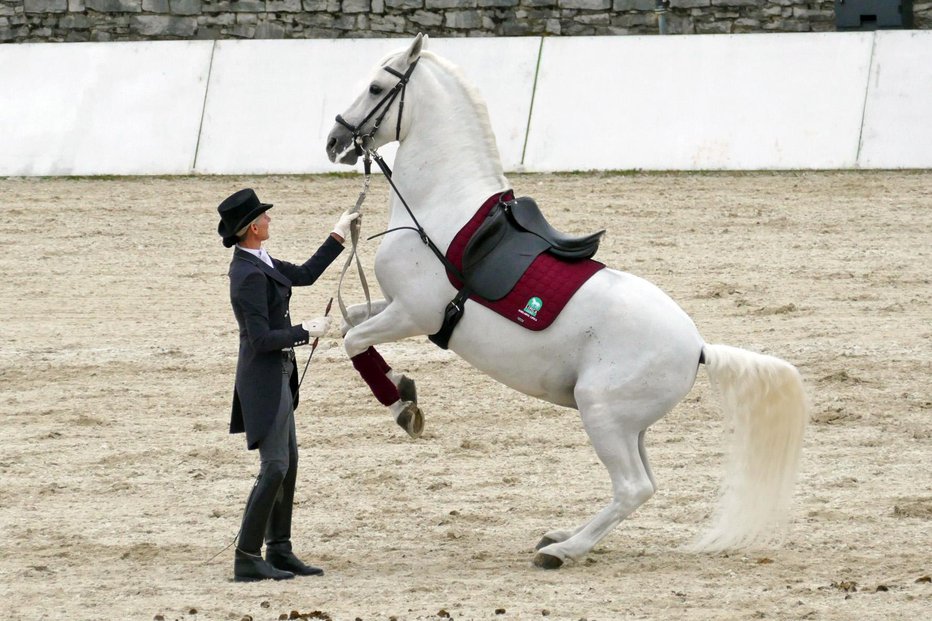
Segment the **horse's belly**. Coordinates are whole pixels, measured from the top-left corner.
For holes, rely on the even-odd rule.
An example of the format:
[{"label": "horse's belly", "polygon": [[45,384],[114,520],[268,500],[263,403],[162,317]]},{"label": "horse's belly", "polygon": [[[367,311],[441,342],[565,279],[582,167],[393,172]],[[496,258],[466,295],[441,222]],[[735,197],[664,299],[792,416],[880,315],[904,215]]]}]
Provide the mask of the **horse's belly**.
[{"label": "horse's belly", "polygon": [[531,331],[476,303],[467,303],[464,318],[454,331],[449,347],[474,367],[498,381],[525,394],[567,407],[575,407],[574,388],[577,380],[581,351],[575,346],[584,336],[573,329],[572,320],[562,321],[563,314],[545,331]]},{"label": "horse's belly", "polygon": [[691,386],[703,342],[693,322],[677,304],[652,283],[629,274],[607,269],[599,272],[580,288],[554,323],[547,330],[532,332],[475,303],[467,305],[466,313],[453,335],[450,347],[469,363],[498,381],[526,394],[568,407],[576,407],[574,394],[579,377],[594,378],[609,390],[627,382],[633,386],[641,383],[638,378],[677,373]]},{"label": "horse's belly", "polygon": [[[575,408],[574,388],[576,380],[575,367],[572,361],[559,356],[542,357],[528,349],[522,347],[515,339],[504,346],[498,343],[489,343],[477,340],[470,343],[457,345],[451,341],[451,349],[470,364],[493,379],[522,393],[562,406]],[[463,336],[468,338],[467,331],[463,330]]]}]

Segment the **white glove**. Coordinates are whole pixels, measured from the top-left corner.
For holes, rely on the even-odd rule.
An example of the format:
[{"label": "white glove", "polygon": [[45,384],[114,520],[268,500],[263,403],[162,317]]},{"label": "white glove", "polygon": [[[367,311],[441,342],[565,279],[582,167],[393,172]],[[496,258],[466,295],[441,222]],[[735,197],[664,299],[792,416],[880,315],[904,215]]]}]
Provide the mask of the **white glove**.
[{"label": "white glove", "polygon": [[301,325],[309,334],[310,338],[315,338],[323,336],[329,329],[331,321],[329,317],[320,317],[315,319],[304,321]]},{"label": "white glove", "polygon": [[342,214],[336,224],[335,224],[332,232],[344,240],[348,239],[350,235],[350,227],[352,222],[360,216],[359,212],[351,213],[348,211]]}]

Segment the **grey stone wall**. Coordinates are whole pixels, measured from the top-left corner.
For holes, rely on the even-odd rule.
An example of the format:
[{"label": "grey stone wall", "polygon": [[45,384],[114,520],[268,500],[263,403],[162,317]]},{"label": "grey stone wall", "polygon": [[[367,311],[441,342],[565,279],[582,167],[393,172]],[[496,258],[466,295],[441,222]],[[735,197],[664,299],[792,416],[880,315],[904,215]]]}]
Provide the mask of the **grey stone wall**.
[{"label": "grey stone wall", "polygon": [[[33,42],[193,39],[268,39],[401,37],[423,32],[437,37],[478,36],[657,34],[656,0],[0,0],[0,43]],[[670,9],[665,15],[670,34],[835,31],[834,0],[669,0]],[[913,2],[914,28],[932,29],[932,0]]]}]

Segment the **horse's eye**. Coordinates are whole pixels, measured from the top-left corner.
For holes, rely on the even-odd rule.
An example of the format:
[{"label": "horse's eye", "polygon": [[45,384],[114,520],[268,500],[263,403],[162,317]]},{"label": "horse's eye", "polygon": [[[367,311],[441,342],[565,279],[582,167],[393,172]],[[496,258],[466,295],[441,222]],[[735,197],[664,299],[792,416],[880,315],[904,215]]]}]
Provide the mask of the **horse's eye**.
[{"label": "horse's eye", "polygon": [[369,92],[374,95],[378,95],[382,93],[383,89],[380,85],[373,83],[369,88]]}]

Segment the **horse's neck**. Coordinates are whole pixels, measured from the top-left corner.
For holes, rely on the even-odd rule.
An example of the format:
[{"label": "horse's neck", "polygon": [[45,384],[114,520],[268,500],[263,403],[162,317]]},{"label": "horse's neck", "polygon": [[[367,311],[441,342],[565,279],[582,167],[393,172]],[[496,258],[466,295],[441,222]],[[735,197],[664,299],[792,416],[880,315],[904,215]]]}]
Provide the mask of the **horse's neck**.
[{"label": "horse's neck", "polygon": [[[445,248],[454,235],[475,213],[486,198],[508,187],[484,106],[479,106],[468,94],[464,86],[447,74],[446,81],[431,100],[431,105],[418,105],[417,116],[411,119],[411,129],[401,143],[396,155],[393,179],[417,218],[437,244]],[[395,209],[405,210],[396,202]]]},{"label": "horse's neck", "polygon": [[[432,111],[430,115],[420,116],[417,120],[418,128],[400,144],[395,160],[397,183],[411,188],[410,194],[426,201],[418,204],[417,213],[424,213],[425,217],[437,216],[447,218],[452,215],[449,210],[456,206],[446,206],[425,200],[444,196],[444,202],[468,198],[478,194],[485,198],[493,192],[502,189],[507,182],[503,173],[498,153],[490,129],[487,136],[479,120],[454,119]],[[428,213],[439,210],[443,213]]]}]

